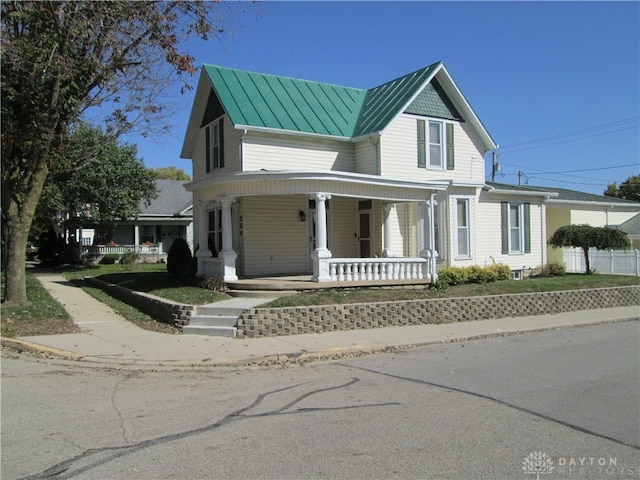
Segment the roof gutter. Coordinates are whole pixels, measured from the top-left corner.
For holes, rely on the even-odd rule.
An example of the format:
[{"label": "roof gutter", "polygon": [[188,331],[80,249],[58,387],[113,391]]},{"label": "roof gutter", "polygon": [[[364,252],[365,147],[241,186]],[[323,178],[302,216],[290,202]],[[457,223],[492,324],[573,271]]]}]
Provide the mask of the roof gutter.
[{"label": "roof gutter", "polygon": [[279,129],[264,127],[259,127],[239,124],[235,124],[233,128],[244,131],[244,136],[248,132],[266,133],[273,134],[288,135],[307,138],[320,138],[328,140],[347,142],[351,142],[351,137],[338,136],[336,135],[322,134],[307,132],[295,131],[283,129]]}]

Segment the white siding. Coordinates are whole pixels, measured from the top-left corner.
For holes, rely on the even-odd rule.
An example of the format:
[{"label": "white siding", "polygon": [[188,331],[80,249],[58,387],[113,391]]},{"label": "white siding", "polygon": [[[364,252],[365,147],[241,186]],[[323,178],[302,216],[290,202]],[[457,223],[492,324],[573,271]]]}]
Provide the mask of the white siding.
[{"label": "white siding", "polygon": [[196,180],[207,176],[224,175],[240,171],[240,145],[242,134],[239,130],[235,129],[226,114],[224,120],[224,155],[225,167],[213,170],[208,175],[206,172],[206,125],[199,130],[194,147],[192,162],[192,179]]},{"label": "white siding", "polygon": [[330,247],[333,257],[340,258],[352,258],[357,256],[357,239],[356,235],[357,227],[357,200],[344,197],[337,197],[333,196],[330,201],[330,208],[331,236]]},{"label": "white siding", "polygon": [[[543,250],[545,246],[546,238],[542,238],[543,233],[544,213],[540,201],[534,198],[525,198],[521,197],[496,199],[481,195],[480,201],[476,206],[475,240],[476,252],[475,265],[489,265],[495,262],[509,265],[513,270],[525,268],[533,268],[543,263]],[[513,204],[530,203],[531,252],[523,254],[502,254],[501,235],[501,200],[509,202]]]},{"label": "white siding", "polygon": [[403,115],[395,120],[382,135],[380,143],[381,149],[381,162],[382,176],[420,180],[429,180],[448,179],[460,181],[483,183],[485,175],[484,155],[480,141],[475,133],[467,123],[449,122],[454,124],[454,142],[455,170],[432,170],[417,166],[417,118]]},{"label": "white siding", "polygon": [[354,148],[355,152],[355,172],[358,173],[374,175],[378,175],[377,157],[377,153],[376,153],[378,146],[373,144],[368,141],[364,141],[356,143]]},{"label": "white siding", "polygon": [[280,135],[270,135],[250,133],[245,137],[243,152],[243,171],[272,170],[319,171],[328,171],[333,170],[349,172],[354,172],[354,149],[352,143],[325,140],[314,138],[308,138]]},{"label": "white siding", "polygon": [[243,200],[243,241],[244,272],[247,276],[303,273],[307,271],[307,253],[308,249],[307,222],[301,222],[299,218],[299,211],[307,211],[307,198],[303,196],[269,196],[267,197],[248,197]]}]

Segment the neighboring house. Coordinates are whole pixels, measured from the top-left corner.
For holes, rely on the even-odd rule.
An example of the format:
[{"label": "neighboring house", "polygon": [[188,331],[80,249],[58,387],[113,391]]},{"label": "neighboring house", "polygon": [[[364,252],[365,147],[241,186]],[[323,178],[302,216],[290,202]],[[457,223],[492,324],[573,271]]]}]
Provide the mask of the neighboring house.
[{"label": "neighboring house", "polygon": [[640,249],[640,212],[626,221],[615,227],[626,233],[630,240],[632,248],[636,249]]},{"label": "neighboring house", "polygon": [[[127,251],[162,255],[167,253],[174,239],[178,237],[185,238],[193,251],[192,194],[184,188],[186,182],[174,180],[156,180],[157,196],[148,206],[141,200],[140,207],[141,213],[133,220],[120,221],[116,223],[112,241],[118,246],[108,247],[100,247],[100,253],[123,253]],[[78,218],[72,218],[64,222],[67,230],[71,230],[77,239],[81,239],[81,246],[87,247],[95,244],[93,224],[88,220],[82,220]],[[82,249],[88,252],[87,248]]]},{"label": "neighboring house", "polygon": [[[585,224],[598,227],[606,226],[619,228],[627,222],[625,228],[620,228],[628,234],[634,246],[638,248],[640,237],[640,232],[637,227],[638,220],[636,220],[635,238],[633,229],[634,224],[631,218],[640,214],[640,202],[636,202],[627,200],[582,192],[562,188],[531,186],[510,186],[510,188],[517,189],[522,192],[537,191],[547,192],[550,196],[546,204],[546,240],[548,240],[559,227],[574,224]],[[548,248],[548,262],[562,262],[562,249],[554,248]]]},{"label": "neighboring house", "polygon": [[243,277],[310,273],[314,281],[388,280],[436,280],[438,267],[453,265],[482,265],[500,261],[518,270],[546,263],[545,201],[551,194],[540,191],[522,191],[485,186],[485,153],[497,146],[441,61],[372,89],[365,90],[207,65],[203,66],[180,156],[193,160],[193,181],[185,186],[193,192],[195,211],[194,222],[199,274],[221,277],[228,281]]}]

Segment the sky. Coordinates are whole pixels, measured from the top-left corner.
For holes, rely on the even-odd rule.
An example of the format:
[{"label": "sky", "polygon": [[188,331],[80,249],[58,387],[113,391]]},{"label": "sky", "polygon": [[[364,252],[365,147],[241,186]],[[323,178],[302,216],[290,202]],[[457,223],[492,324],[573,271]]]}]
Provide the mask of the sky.
[{"label": "sky", "polygon": [[[495,180],[502,183],[559,187],[602,194],[607,185],[640,174],[640,2],[367,2],[282,2],[264,1],[258,4],[240,2],[228,20],[232,33],[211,42],[190,41],[182,47],[200,65],[204,63],[365,89],[369,89],[441,60],[499,147],[497,161],[502,167]],[[159,138],[126,137],[125,141],[136,144],[147,168],[175,166],[191,174],[191,160],[179,158],[195,89],[181,96],[177,89],[171,93],[172,133]],[[491,154],[486,155],[487,179],[491,179]]]}]

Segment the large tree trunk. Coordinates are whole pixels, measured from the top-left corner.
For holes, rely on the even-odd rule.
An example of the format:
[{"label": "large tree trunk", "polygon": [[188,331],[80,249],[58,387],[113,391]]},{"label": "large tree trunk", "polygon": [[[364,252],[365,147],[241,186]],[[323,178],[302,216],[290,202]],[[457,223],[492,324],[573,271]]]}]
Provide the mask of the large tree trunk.
[{"label": "large tree trunk", "polygon": [[47,175],[48,169],[45,161],[40,161],[38,167],[31,178],[32,182],[22,198],[22,202],[18,201],[17,197],[8,185],[2,185],[3,191],[3,216],[2,239],[6,285],[4,300],[6,304],[28,304],[26,289],[26,251],[29,232]]}]

